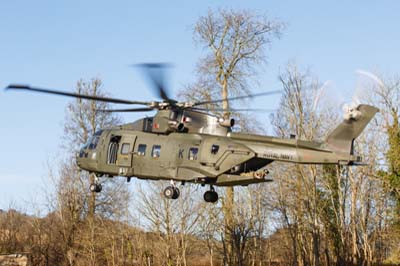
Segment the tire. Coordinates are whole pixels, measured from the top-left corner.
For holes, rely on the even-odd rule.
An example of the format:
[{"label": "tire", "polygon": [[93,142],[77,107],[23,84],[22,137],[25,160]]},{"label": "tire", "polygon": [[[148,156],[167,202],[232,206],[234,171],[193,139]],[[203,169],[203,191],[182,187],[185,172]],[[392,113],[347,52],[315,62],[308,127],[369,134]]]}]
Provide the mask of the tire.
[{"label": "tire", "polygon": [[214,203],[218,201],[218,196],[217,192],[213,191],[206,191],[204,194],[204,200],[207,202]]},{"label": "tire", "polygon": [[211,202],[212,198],[212,191],[207,191],[205,192],[203,197],[206,202]]},{"label": "tire", "polygon": [[98,193],[100,193],[102,191],[102,187],[101,184],[96,184],[96,188],[95,192]]},{"label": "tire", "polygon": [[172,199],[178,199],[180,195],[180,190],[176,187],[174,187],[174,192],[172,196]]},{"label": "tire", "polygon": [[212,191],[212,198],[210,202],[212,203],[216,203],[217,202],[219,197],[218,198],[218,193],[214,191]]}]

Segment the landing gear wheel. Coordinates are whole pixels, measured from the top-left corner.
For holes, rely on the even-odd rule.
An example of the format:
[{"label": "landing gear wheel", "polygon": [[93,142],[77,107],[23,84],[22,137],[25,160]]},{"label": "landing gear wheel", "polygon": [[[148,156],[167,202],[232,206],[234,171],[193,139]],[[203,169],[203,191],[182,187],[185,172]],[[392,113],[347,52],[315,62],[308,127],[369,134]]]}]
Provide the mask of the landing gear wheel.
[{"label": "landing gear wheel", "polygon": [[102,191],[102,187],[101,184],[96,184],[96,191],[94,192],[99,193]]},{"label": "landing gear wheel", "polygon": [[208,202],[214,203],[218,201],[218,193],[212,190],[208,191],[207,190],[204,194],[204,199],[207,203]]},{"label": "landing gear wheel", "polygon": [[172,198],[173,199],[178,199],[180,195],[180,190],[176,187],[174,187],[174,192]]},{"label": "landing gear wheel", "polygon": [[94,183],[90,185],[90,190],[91,192],[95,192],[98,193],[102,191],[102,187],[101,184],[96,184]]},{"label": "landing gear wheel", "polygon": [[180,193],[179,189],[173,186],[169,186],[165,188],[164,192],[163,192],[165,197],[169,199],[175,199],[179,198]]}]

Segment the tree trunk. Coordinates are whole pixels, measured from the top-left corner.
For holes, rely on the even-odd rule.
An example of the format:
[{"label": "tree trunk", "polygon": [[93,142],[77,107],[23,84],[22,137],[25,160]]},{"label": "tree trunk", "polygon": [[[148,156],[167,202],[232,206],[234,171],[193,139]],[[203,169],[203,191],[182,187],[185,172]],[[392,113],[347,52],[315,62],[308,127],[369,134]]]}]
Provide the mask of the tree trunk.
[{"label": "tree trunk", "polygon": [[[88,206],[88,215],[89,219],[93,220],[95,215],[96,196],[96,192],[91,191],[90,194]],[[89,174],[89,176],[90,184],[94,184],[95,180],[95,174],[93,173],[91,174]]]},{"label": "tree trunk", "polygon": [[356,207],[357,187],[355,183],[355,181],[351,174],[348,176],[352,178],[350,178],[351,186],[351,214],[350,212],[351,218],[351,238],[352,236],[351,242],[352,246],[351,249],[351,253],[352,257],[351,260],[354,265],[357,264],[357,236]]},{"label": "tree trunk", "polygon": [[[234,221],[233,217],[234,199],[234,187],[226,187],[226,198],[224,202],[225,218],[225,240],[227,244],[226,249],[226,260],[230,266],[234,262],[233,257],[235,253],[234,250],[233,238],[234,230]],[[221,82],[222,89],[221,94],[223,100],[222,105],[224,112],[224,119],[229,119],[230,114],[229,112],[228,91],[228,83],[225,77]]]},{"label": "tree trunk", "polygon": [[225,228],[224,232],[225,236],[224,236],[226,244],[225,255],[227,264],[231,266],[234,260],[233,257],[235,253],[234,252],[234,242],[233,244],[234,238],[234,222],[233,218],[234,196],[234,188],[232,187],[227,187],[226,190],[226,198],[224,202],[224,206],[223,206],[225,213]]}]

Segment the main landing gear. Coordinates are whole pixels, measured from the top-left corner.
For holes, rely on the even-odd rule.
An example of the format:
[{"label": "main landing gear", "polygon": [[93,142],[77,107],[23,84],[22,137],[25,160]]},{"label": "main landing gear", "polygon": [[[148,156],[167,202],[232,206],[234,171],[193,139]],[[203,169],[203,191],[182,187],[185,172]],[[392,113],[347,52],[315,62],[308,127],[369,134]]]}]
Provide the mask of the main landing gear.
[{"label": "main landing gear", "polygon": [[169,186],[165,188],[163,193],[166,198],[171,199],[178,199],[180,195],[180,190],[176,187],[172,185],[173,186]]},{"label": "main landing gear", "polygon": [[211,184],[210,189],[210,190],[205,192],[203,197],[206,202],[214,203],[218,201],[218,193],[215,191],[213,186]]},{"label": "main landing gear", "polygon": [[180,191],[176,186],[174,181],[172,180],[170,181],[171,185],[165,188],[163,192],[164,196],[169,199],[178,199],[180,195]]},{"label": "main landing gear", "polygon": [[[164,196],[168,199],[178,199],[180,195],[180,191],[173,181],[171,181],[171,185],[165,188],[163,192]],[[215,191],[213,186],[211,184],[210,186],[210,190],[205,192],[203,197],[206,202],[214,203],[218,201],[218,193]]]}]

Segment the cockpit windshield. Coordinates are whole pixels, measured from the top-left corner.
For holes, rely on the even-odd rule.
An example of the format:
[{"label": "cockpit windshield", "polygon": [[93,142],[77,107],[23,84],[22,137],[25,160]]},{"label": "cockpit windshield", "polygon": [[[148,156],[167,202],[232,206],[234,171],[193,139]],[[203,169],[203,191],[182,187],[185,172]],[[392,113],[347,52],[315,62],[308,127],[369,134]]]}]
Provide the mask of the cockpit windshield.
[{"label": "cockpit windshield", "polygon": [[92,142],[93,136],[91,136],[87,141],[81,148],[81,150],[83,150],[87,149],[91,142]]},{"label": "cockpit windshield", "polygon": [[[101,134],[103,131],[104,130],[100,130],[98,131],[89,139],[88,144],[89,142],[88,148],[90,149],[94,149],[96,148],[100,138]],[[86,144],[85,146],[87,147]]]}]

